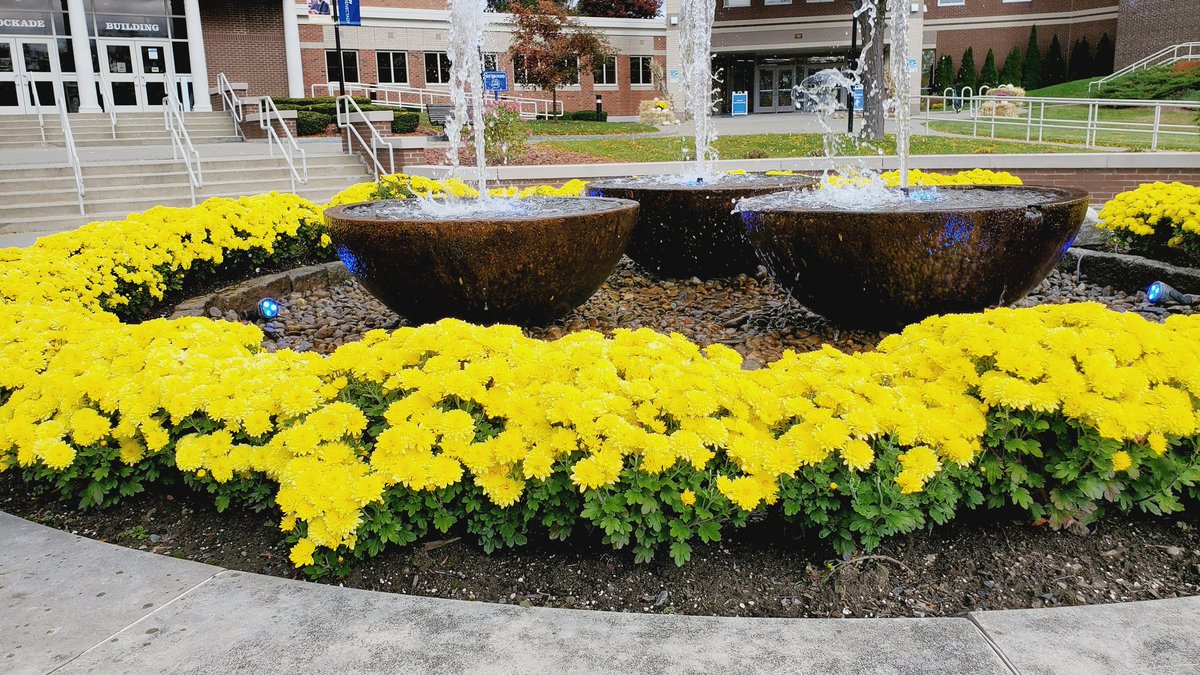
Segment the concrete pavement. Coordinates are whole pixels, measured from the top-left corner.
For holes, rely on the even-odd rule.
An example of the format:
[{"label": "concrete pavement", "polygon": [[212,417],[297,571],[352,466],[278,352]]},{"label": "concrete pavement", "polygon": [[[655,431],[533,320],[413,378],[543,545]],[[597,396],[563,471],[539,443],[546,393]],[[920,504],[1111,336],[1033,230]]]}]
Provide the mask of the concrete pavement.
[{"label": "concrete pavement", "polygon": [[347,673],[917,673],[1027,674],[1180,673],[1200,671],[1200,598],[1059,609],[976,613],[962,619],[761,619],[649,615],[515,607],[370,592],[236,572],[96,542],[0,513],[0,608],[0,670],[7,673],[267,673],[305,671]]}]

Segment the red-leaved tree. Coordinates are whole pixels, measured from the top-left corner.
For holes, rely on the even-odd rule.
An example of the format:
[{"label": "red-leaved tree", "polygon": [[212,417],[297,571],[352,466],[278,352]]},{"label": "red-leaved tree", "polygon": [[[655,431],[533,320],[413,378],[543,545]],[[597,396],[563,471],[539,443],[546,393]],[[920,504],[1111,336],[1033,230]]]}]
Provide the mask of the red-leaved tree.
[{"label": "red-leaved tree", "polygon": [[580,69],[601,61],[613,51],[602,35],[588,28],[566,13],[562,6],[552,0],[539,0],[531,4],[514,3],[510,6],[514,31],[510,51],[513,56],[516,82],[532,85],[552,94],[552,111],[557,111],[557,88],[579,82]]}]

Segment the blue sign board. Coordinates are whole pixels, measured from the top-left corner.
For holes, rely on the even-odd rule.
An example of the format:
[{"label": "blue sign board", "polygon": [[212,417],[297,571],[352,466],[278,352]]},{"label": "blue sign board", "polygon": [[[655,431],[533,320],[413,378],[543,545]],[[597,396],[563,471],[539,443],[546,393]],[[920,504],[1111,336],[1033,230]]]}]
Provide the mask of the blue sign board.
[{"label": "blue sign board", "polygon": [[864,111],[864,90],[862,86],[858,86],[853,89],[852,96],[854,111],[859,112]]},{"label": "blue sign board", "polygon": [[484,91],[508,91],[507,78],[507,72],[503,71],[485,71],[482,73],[483,87]]},{"label": "blue sign board", "polygon": [[361,4],[360,0],[337,0],[338,18],[339,25],[350,26],[361,26]]},{"label": "blue sign board", "polygon": [[732,99],[731,114],[734,116],[748,115],[748,91],[736,91],[732,93]]}]

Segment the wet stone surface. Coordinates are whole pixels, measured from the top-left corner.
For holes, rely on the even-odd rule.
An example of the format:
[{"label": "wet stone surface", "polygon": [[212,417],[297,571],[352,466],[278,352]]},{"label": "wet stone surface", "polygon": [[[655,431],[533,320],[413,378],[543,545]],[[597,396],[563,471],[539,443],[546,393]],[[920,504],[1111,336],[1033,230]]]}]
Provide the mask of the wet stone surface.
[{"label": "wet stone surface", "polygon": [[[785,350],[812,351],[827,343],[847,352],[871,349],[884,333],[840,329],[795,302],[760,269],[759,275],[710,280],[657,280],[644,275],[627,259],[623,259],[616,271],[587,303],[561,320],[547,326],[526,329],[527,336],[552,340],[580,330],[596,330],[609,335],[615,328],[648,328],[661,332],[677,332],[702,345],[722,343],[745,355],[747,368],[754,368],[778,358]],[[265,334],[264,346],[271,351],[282,348],[328,353],[374,329],[393,329],[406,324],[354,281],[348,280],[309,292],[292,294],[280,299],[281,311],[276,321],[258,322]],[[1196,308],[1179,305],[1153,306],[1145,301],[1144,292],[1129,293],[1104,286],[1096,286],[1056,270],[1034,292],[1017,303],[1017,307],[1087,301],[1100,302],[1118,311],[1135,311],[1149,320],[1160,321],[1172,314],[1193,313]]]}]

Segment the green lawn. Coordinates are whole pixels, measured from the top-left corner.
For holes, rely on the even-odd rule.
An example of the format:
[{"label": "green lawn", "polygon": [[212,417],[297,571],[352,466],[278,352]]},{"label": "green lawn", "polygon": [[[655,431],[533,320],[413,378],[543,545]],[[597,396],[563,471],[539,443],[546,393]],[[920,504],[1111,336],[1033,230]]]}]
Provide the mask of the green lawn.
[{"label": "green lawn", "polygon": [[[689,156],[693,141],[692,137],[605,139],[573,141],[546,141],[544,145],[625,162],[675,161]],[[823,134],[763,134],[721,137],[717,140],[716,147],[722,159],[817,157],[824,155]],[[912,154],[923,155],[946,154],[1005,154],[1059,152],[1081,152],[1085,150],[1068,147],[985,139],[914,136],[911,143]],[[895,154],[894,137],[890,135],[881,143],[846,144],[838,153],[844,155],[876,155],[881,148],[887,155]]]},{"label": "green lawn", "polygon": [[1088,84],[1093,81],[1101,78],[1087,78],[1027,91],[1027,96],[1034,97],[1065,98],[1090,98],[1094,97],[1088,90]]},{"label": "green lawn", "polygon": [[[1115,130],[1097,132],[1096,145],[1145,149],[1151,147],[1151,135],[1142,131]],[[1101,107],[1098,111],[1100,123],[1153,123],[1154,115],[1153,108],[1123,108]],[[1068,104],[1046,104],[1045,119],[1084,126],[1088,113],[1087,106]],[[1183,128],[1174,131],[1200,132],[1196,122],[1197,110],[1163,109],[1160,122],[1164,125],[1179,125]],[[1187,136],[1165,130],[1160,132],[1159,149],[1200,150],[1200,135]],[[1087,132],[1082,128],[1056,129],[1042,128],[1042,141],[1084,144]],[[1023,118],[998,118],[998,120],[1021,124],[1015,125],[997,124],[995,131],[996,138],[1025,140],[1026,134]],[[968,135],[972,134],[973,123],[963,121],[937,121],[930,124],[931,128],[938,131]],[[977,126],[977,135],[987,137],[992,134],[990,117],[981,117]],[[1036,141],[1038,131],[1035,126],[1030,137]],[[1038,108],[1034,108],[1035,118],[1039,113]]]},{"label": "green lawn", "polygon": [[633,123],[623,123],[568,120],[535,120],[526,123],[534,136],[605,135],[618,135],[652,133],[659,131],[656,126]]}]

